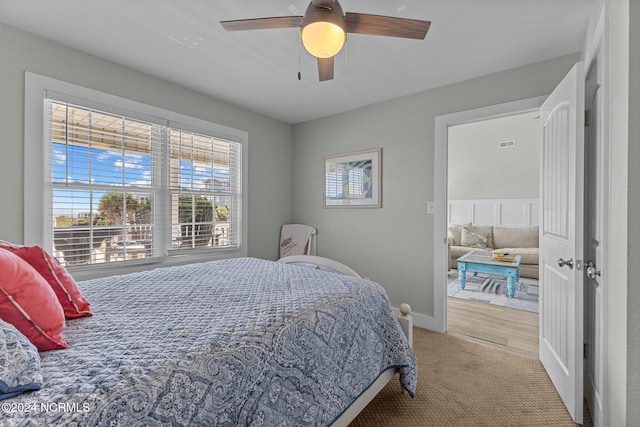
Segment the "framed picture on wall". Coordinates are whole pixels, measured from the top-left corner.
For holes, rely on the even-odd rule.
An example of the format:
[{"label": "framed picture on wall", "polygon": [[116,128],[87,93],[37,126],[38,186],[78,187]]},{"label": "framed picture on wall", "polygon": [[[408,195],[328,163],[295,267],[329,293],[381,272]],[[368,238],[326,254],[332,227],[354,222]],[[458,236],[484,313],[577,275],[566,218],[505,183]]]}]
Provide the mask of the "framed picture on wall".
[{"label": "framed picture on wall", "polygon": [[325,156],[324,161],[325,188],[324,195],[324,208],[351,207],[366,207],[377,208],[381,207],[381,148],[335,155]]}]

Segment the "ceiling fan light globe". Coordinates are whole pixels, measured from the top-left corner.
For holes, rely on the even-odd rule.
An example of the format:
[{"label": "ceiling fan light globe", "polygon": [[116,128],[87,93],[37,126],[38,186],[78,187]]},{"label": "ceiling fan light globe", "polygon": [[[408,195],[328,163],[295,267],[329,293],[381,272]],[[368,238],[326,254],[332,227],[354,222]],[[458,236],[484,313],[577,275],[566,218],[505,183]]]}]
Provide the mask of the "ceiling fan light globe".
[{"label": "ceiling fan light globe", "polygon": [[310,23],[303,27],[301,34],[303,44],[306,50],[312,55],[319,58],[327,58],[335,56],[342,48],[346,39],[346,33],[340,26],[330,22],[322,21]]}]

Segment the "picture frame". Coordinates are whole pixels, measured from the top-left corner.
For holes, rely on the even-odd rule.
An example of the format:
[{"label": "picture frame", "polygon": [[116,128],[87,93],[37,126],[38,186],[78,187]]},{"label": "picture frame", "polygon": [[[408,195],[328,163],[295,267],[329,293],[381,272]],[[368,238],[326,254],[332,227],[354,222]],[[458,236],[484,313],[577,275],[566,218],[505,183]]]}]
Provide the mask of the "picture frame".
[{"label": "picture frame", "polygon": [[381,148],[328,156],[324,156],[324,208],[381,208]]}]

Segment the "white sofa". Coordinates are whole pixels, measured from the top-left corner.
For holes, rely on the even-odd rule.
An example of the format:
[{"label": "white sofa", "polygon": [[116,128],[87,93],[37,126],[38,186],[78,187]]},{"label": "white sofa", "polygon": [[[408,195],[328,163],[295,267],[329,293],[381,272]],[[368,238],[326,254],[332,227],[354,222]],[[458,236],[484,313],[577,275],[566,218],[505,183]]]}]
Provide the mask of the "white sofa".
[{"label": "white sofa", "polygon": [[457,259],[469,252],[480,250],[492,252],[497,251],[507,253],[512,256],[521,255],[521,277],[538,278],[539,254],[539,226],[527,227],[512,227],[482,226],[470,224],[450,225],[448,229],[449,269],[457,268]]}]

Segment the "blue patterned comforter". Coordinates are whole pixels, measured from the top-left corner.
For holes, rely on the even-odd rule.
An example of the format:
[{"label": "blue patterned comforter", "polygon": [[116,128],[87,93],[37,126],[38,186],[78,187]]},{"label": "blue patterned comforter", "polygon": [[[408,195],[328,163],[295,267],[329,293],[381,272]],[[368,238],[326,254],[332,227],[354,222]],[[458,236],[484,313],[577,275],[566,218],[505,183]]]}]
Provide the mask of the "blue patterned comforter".
[{"label": "blue patterned comforter", "polygon": [[416,388],[417,370],[413,354],[393,314],[385,292],[381,286],[370,281],[307,268],[251,258],[239,258],[149,271],[82,282],[79,287],[92,305],[93,317],[68,321],[64,334],[70,349],[40,353],[44,382],[42,390],[25,394],[11,400],[14,411],[0,411],[1,425],[228,426],[329,426],[385,369],[400,367],[400,382],[412,396]]}]

